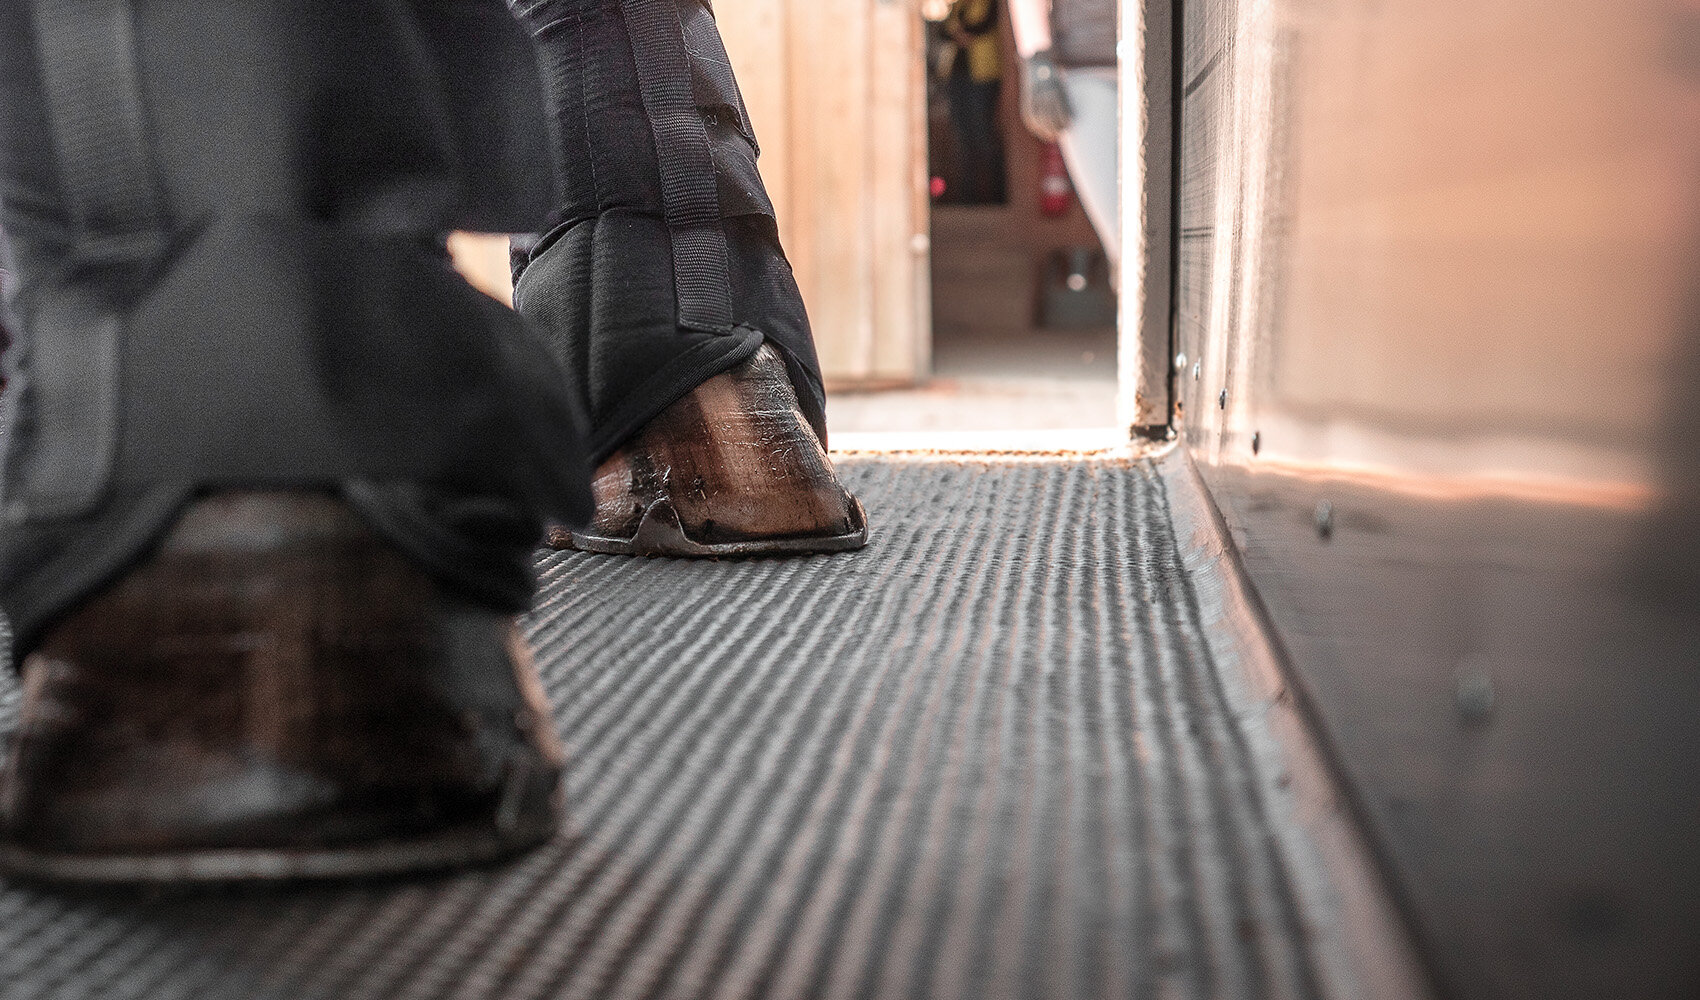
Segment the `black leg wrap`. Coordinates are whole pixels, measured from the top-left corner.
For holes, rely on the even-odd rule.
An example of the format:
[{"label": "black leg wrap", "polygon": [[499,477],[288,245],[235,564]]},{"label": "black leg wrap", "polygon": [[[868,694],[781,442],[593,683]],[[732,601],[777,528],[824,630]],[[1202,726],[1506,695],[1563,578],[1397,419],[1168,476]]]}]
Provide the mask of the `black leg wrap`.
[{"label": "black leg wrap", "polygon": [[756,168],[758,148],[712,16],[703,0],[514,0],[514,9],[538,41],[550,105],[557,119],[564,192],[555,227],[516,259],[516,305],[546,336],[588,403],[592,428],[591,459],[597,463],[662,410],[700,383],[748,358],[765,337],[783,353],[805,415],[824,440],[824,396],[811,333],[798,289],[778,240],[774,212]]},{"label": "black leg wrap", "polygon": [[[136,560],[196,493],[226,487],[338,487],[401,547],[451,585],[501,607],[522,608],[530,596],[529,550],[545,519],[575,520],[589,513],[582,408],[553,357],[513,313],[466,286],[434,246],[439,233],[455,226],[531,229],[554,188],[541,107],[524,107],[535,50],[499,0],[232,0],[210,5],[199,0],[21,0],[0,4],[0,221],[15,247],[20,282],[12,303],[22,341],[9,355],[5,466],[0,482],[0,599],[24,652],[45,623]],[[467,171],[469,151],[497,148],[518,159],[484,190]],[[497,77],[518,96],[480,92],[479,66],[518,67]]]}]

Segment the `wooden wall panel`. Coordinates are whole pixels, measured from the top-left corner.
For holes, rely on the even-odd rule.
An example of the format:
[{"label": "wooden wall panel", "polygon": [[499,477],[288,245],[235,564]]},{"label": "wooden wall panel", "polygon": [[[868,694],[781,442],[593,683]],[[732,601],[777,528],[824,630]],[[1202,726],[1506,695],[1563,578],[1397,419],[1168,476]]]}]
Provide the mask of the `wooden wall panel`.
[{"label": "wooden wall panel", "polygon": [[716,13],[763,147],[762,168],[779,213],[781,232],[809,308],[826,377],[833,383],[911,381],[925,376],[930,352],[930,296],[924,123],[925,99],[921,20],[913,0],[739,0],[719,3]]},{"label": "wooden wall panel", "polygon": [[871,149],[869,195],[872,201],[873,334],[868,368],[872,372],[925,373],[930,353],[930,336],[881,336],[880,331],[930,331],[930,269],[927,251],[929,174],[924,112],[926,81],[919,13],[907,3],[879,2],[872,7],[872,118],[876,133]]}]

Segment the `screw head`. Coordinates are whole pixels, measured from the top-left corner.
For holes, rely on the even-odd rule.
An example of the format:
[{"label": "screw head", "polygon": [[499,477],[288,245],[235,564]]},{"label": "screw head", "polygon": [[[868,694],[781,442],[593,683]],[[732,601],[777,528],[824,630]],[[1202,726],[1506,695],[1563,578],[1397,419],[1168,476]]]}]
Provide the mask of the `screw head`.
[{"label": "screw head", "polygon": [[1195,381],[1199,381],[1201,377],[1201,362],[1194,362],[1192,370],[1192,376]]},{"label": "screw head", "polygon": [[1176,372],[1180,372],[1184,370],[1188,360],[1188,356],[1183,352],[1177,354],[1174,363]]},{"label": "screw head", "polygon": [[1225,410],[1228,399],[1228,394],[1226,388],[1220,391],[1218,398],[1218,403],[1219,409]]},{"label": "screw head", "polygon": [[1251,449],[1254,456],[1259,454],[1261,449],[1261,439],[1260,432],[1254,432],[1251,441]]}]

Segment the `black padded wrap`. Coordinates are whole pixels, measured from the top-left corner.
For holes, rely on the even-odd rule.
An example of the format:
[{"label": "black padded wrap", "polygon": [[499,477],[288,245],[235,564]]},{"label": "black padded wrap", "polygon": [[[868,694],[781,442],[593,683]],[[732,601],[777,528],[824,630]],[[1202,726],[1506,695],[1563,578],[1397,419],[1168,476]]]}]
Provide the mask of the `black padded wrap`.
[{"label": "black padded wrap", "polygon": [[524,608],[533,589],[527,554],[545,519],[576,520],[588,514],[582,407],[552,356],[512,312],[474,291],[449,268],[437,235],[453,227],[530,230],[557,201],[532,43],[498,0],[149,0],[6,0],[0,4],[0,221],[14,245],[21,280],[12,305],[24,339],[8,359],[18,383],[8,394],[0,598],[25,652],[44,623],[138,558],[196,492],[227,486],[310,485],[341,489],[382,531],[451,586],[504,608]]},{"label": "black padded wrap", "polygon": [[554,158],[560,142],[551,134],[552,122],[543,112],[544,100],[535,49],[502,0],[411,0],[410,5],[431,55],[440,69],[441,93],[452,127],[449,133],[460,161],[461,188],[455,229],[477,232],[507,232],[534,225],[554,208],[557,195]]},{"label": "black padded wrap", "polygon": [[515,0],[514,10],[536,37],[562,152],[564,187],[551,230],[517,256],[516,305],[546,336],[590,407],[592,461],[599,461],[656,414],[698,384],[748,358],[765,338],[781,348],[805,414],[824,440],[824,396],[809,325],[794,278],[779,244],[773,209],[756,168],[756,140],[711,14],[702,0]]}]

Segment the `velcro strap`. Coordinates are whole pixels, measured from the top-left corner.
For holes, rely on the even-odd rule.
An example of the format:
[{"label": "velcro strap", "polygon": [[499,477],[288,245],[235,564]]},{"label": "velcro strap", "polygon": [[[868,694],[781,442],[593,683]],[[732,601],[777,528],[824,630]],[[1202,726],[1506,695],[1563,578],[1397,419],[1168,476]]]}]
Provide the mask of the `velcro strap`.
[{"label": "velcro strap", "polygon": [[76,258],[84,264],[145,262],[154,258],[166,236],[162,199],[149,155],[135,46],[135,22],[130,0],[36,0],[36,20],[45,95],[49,105],[60,179],[73,228]]},{"label": "velcro strap", "polygon": [[692,67],[676,0],[622,0],[621,8],[634,51],[641,100],[654,135],[666,217],[673,246],[673,263],[681,327],[730,334],[734,323],[729,276],[729,252],[723,226],[716,173],[708,132],[695,101]]},{"label": "velcro strap", "polygon": [[30,430],[30,445],[8,457],[6,511],[13,518],[42,519],[79,517],[97,508],[109,488],[117,458],[119,371],[123,315],[169,239],[162,197],[148,150],[135,42],[135,18],[130,0],[36,0],[34,6],[37,46],[62,196],[71,231],[71,256],[61,282],[52,283],[32,310],[28,360],[17,403]]}]

